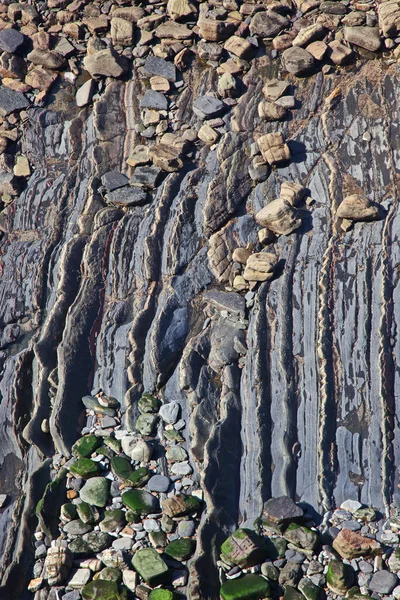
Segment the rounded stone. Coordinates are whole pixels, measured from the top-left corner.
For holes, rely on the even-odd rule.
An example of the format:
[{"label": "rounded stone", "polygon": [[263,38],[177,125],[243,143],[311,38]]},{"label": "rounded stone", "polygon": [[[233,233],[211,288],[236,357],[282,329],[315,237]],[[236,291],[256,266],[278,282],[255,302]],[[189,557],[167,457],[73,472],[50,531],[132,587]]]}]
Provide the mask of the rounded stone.
[{"label": "rounded stone", "polygon": [[110,486],[110,482],[106,479],[101,477],[93,477],[87,481],[80,491],[80,497],[82,501],[86,502],[91,505],[100,507],[104,507],[106,505],[109,493]]},{"label": "rounded stone", "polygon": [[147,486],[149,491],[163,493],[167,492],[169,488],[170,484],[170,480],[168,477],[161,475],[153,475],[148,482]]}]

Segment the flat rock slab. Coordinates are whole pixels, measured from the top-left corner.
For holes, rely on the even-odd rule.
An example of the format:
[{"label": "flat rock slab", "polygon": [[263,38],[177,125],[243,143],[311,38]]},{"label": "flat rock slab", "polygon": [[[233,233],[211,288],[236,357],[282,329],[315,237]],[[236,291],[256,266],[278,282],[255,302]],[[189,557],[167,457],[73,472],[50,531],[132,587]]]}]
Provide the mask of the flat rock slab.
[{"label": "flat rock slab", "polygon": [[196,115],[202,119],[207,119],[220,116],[226,111],[227,107],[224,103],[213,96],[206,95],[197,99],[193,104],[193,111]]},{"label": "flat rock slab", "polygon": [[105,197],[107,204],[110,204],[120,206],[139,206],[148,203],[148,196],[146,191],[138,187],[132,187],[128,186],[126,187],[120,188],[109,193]]},{"label": "flat rock slab", "polygon": [[290,73],[294,75],[303,75],[309,73],[312,69],[314,67],[315,61],[314,57],[306,50],[300,47],[292,47],[285,50],[282,55],[282,59],[285,70]]},{"label": "flat rock slab", "polygon": [[245,317],[246,303],[244,298],[235,292],[223,292],[216,290],[212,290],[204,293],[203,296],[203,300],[210,304],[219,310],[224,310],[243,319]]},{"label": "flat rock slab", "polygon": [[364,49],[375,52],[379,50],[381,46],[381,38],[379,33],[379,29],[374,27],[344,27],[344,36],[346,41]]},{"label": "flat rock slab", "polygon": [[4,117],[16,110],[26,109],[30,104],[26,97],[22,93],[12,90],[9,88],[2,86],[0,88],[0,115]]},{"label": "flat rock slab", "polygon": [[140,103],[140,108],[145,108],[157,110],[168,110],[168,100],[165,95],[159,92],[152,90],[147,90],[144,95]]},{"label": "flat rock slab", "polygon": [[152,56],[148,56],[142,69],[144,74],[150,77],[155,76],[160,76],[166,79],[171,82],[176,82],[176,69],[174,64],[163,59],[158,57]]}]

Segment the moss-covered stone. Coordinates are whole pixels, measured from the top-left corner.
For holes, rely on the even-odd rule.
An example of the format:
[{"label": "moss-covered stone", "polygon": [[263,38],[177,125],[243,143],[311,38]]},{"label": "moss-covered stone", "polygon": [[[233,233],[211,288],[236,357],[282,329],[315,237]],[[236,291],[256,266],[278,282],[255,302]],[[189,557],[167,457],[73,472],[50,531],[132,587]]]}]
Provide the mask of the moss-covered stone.
[{"label": "moss-covered stone", "polygon": [[158,416],[148,413],[144,413],[139,416],[136,422],[135,427],[140,434],[144,436],[152,436],[156,424],[158,420]]},{"label": "moss-covered stone", "polygon": [[267,553],[267,557],[273,560],[279,559],[284,557],[287,547],[287,541],[282,537],[276,537],[270,538],[265,539],[265,544]]},{"label": "moss-covered stone", "polygon": [[96,553],[100,552],[105,549],[110,545],[110,536],[106,532],[95,531],[88,533],[83,536],[83,540],[89,545],[91,552]]},{"label": "moss-covered stone", "polygon": [[156,550],[152,548],[146,548],[137,551],[132,559],[132,565],[137,572],[147,584],[154,586],[161,585],[168,582],[170,578],[170,574],[167,566]]},{"label": "moss-covered stone", "polygon": [[137,490],[133,489],[122,494],[122,501],[128,508],[136,513],[141,515],[145,515],[158,512],[159,508],[158,499],[150,493],[143,490]]},{"label": "moss-covered stone", "polygon": [[167,441],[174,441],[178,443],[181,443],[185,441],[183,436],[182,436],[180,432],[174,429],[169,429],[171,430],[164,430],[163,434]]},{"label": "moss-covered stone", "polygon": [[309,550],[311,551],[315,550],[319,543],[319,538],[318,533],[304,526],[300,525],[296,523],[291,523],[287,528],[284,533],[284,538],[299,549]]},{"label": "moss-covered stone", "polygon": [[152,474],[146,467],[140,467],[134,471],[128,478],[129,483],[132,487],[137,488],[143,486],[150,478]]},{"label": "moss-covered stone", "polygon": [[149,595],[148,600],[175,600],[176,596],[172,591],[160,588],[151,591]]},{"label": "moss-covered stone", "polygon": [[242,568],[247,568],[255,565],[263,561],[266,557],[267,553],[264,540],[253,531],[249,529],[239,528],[221,545],[221,555],[224,560],[232,564],[240,566]]},{"label": "moss-covered stone", "polygon": [[120,440],[110,436],[111,437],[107,437],[103,438],[103,443],[113,451],[114,453],[119,454],[121,451],[121,444]]},{"label": "moss-covered stone", "polygon": [[85,523],[93,524],[99,519],[99,514],[97,510],[86,502],[82,502],[77,505],[77,512],[81,521]]},{"label": "moss-covered stone", "polygon": [[295,588],[289,585],[286,585],[285,588],[284,593],[283,600],[304,600],[304,596]]},{"label": "moss-covered stone", "polygon": [[254,574],[249,574],[237,579],[228,580],[221,586],[220,593],[222,600],[258,600],[266,598],[270,595],[270,585],[264,578]]},{"label": "moss-covered stone", "polygon": [[116,456],[111,459],[111,469],[115,476],[119,479],[123,481],[127,479],[131,476],[133,471],[130,461],[120,456]]},{"label": "moss-covered stone", "polygon": [[180,561],[184,561],[189,559],[193,554],[195,550],[196,544],[195,540],[188,538],[181,538],[173,541],[169,543],[165,550],[165,554],[174,559]]},{"label": "moss-covered stone", "polygon": [[163,531],[158,531],[156,532],[150,532],[149,535],[149,540],[151,544],[154,548],[164,548],[167,544],[167,537],[165,532]]},{"label": "moss-covered stone", "polygon": [[113,581],[107,581],[99,579],[87,584],[83,587],[81,593],[83,600],[121,600],[119,592],[117,583]]},{"label": "moss-covered stone", "polygon": [[91,554],[92,550],[89,544],[85,540],[80,537],[77,537],[70,542],[68,546],[69,550],[73,553],[76,558],[83,558]]},{"label": "moss-covered stone", "polygon": [[125,514],[125,516],[127,523],[137,523],[141,520],[140,518],[140,514],[139,514],[135,511],[128,509]]},{"label": "moss-covered stone", "polygon": [[321,589],[317,586],[307,577],[303,577],[297,586],[299,590],[307,600],[319,600],[321,593]]},{"label": "moss-covered stone", "polygon": [[161,401],[157,398],[150,394],[145,393],[138,402],[138,408],[141,413],[157,413],[161,405]]},{"label": "moss-covered stone", "polygon": [[376,520],[376,511],[372,508],[367,507],[365,508],[361,508],[356,511],[353,515],[354,520],[355,519],[359,519],[365,522],[371,522]]},{"label": "moss-covered stone", "polygon": [[354,574],[350,566],[338,560],[333,560],[329,563],[326,577],[327,585],[330,590],[339,595],[343,595],[352,587],[354,579]]},{"label": "moss-covered stone", "polygon": [[82,437],[72,446],[72,454],[76,456],[84,458],[86,457],[90,457],[93,453],[101,444],[101,439],[94,435],[90,434]]},{"label": "moss-covered stone", "polygon": [[38,518],[40,527],[50,539],[55,539],[59,534],[58,528],[60,508],[65,499],[66,487],[66,481],[67,469],[60,469],[59,475],[52,481],[47,484],[42,497],[39,501],[36,507],[36,514]]},{"label": "moss-covered stone", "polygon": [[119,569],[111,567],[106,567],[103,569],[98,573],[94,576],[94,579],[98,579],[102,580],[111,581],[118,583],[121,581],[122,577],[121,571]]},{"label": "moss-covered stone", "polygon": [[80,491],[80,496],[81,500],[90,504],[91,505],[99,507],[104,507],[107,502],[109,494],[110,484],[109,480],[101,477],[96,477],[89,479]]},{"label": "moss-covered stone", "polygon": [[104,532],[112,532],[117,530],[125,525],[125,514],[122,510],[116,509],[106,511],[104,515],[104,519],[100,523],[100,530]]},{"label": "moss-covered stone", "polygon": [[112,449],[107,446],[103,445],[96,449],[96,454],[104,456],[110,459],[111,460],[115,455],[115,454]]},{"label": "moss-covered stone", "polygon": [[61,519],[64,521],[70,521],[76,519],[77,513],[77,506],[71,503],[66,503],[61,506],[60,515]]},{"label": "moss-covered stone", "polygon": [[79,458],[70,468],[71,473],[72,473],[76,476],[84,479],[88,479],[96,476],[99,474],[100,470],[99,464],[93,461],[89,458]]}]

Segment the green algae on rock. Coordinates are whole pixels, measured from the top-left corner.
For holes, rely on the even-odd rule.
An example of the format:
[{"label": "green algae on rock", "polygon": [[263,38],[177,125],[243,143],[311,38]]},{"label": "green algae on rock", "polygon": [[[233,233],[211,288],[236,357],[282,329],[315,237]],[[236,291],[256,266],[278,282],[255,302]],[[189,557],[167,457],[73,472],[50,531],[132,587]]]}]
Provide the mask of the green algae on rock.
[{"label": "green algae on rock", "polygon": [[138,408],[141,413],[157,413],[161,405],[161,401],[150,394],[145,393],[138,402]]},{"label": "green algae on rock", "polygon": [[91,505],[100,507],[104,507],[107,502],[109,494],[110,484],[109,480],[101,477],[93,477],[87,481],[85,485],[81,488],[80,493],[80,499],[86,502]]},{"label": "green algae on rock", "polygon": [[249,574],[242,577],[224,582],[220,589],[220,593],[222,600],[259,600],[270,597],[270,585],[264,578],[254,574]]},{"label": "green algae on rock", "polygon": [[113,473],[117,478],[121,480],[125,480],[129,478],[133,471],[130,461],[120,456],[116,456],[111,458],[110,465],[111,463],[111,469]]},{"label": "green algae on rock", "polygon": [[113,509],[105,512],[103,520],[99,524],[101,532],[112,532],[117,530],[125,524],[125,514],[122,510],[118,509]]},{"label": "green algae on rock", "polygon": [[83,600],[121,600],[121,596],[120,596],[117,583],[113,581],[109,581],[98,579],[87,584],[83,587],[81,593]]},{"label": "green algae on rock", "polygon": [[82,457],[77,460],[70,468],[70,472],[79,477],[86,479],[97,476],[100,470],[99,464],[93,461],[89,458]]},{"label": "green algae on rock", "polygon": [[140,467],[134,471],[128,478],[129,484],[133,487],[137,488],[142,486],[149,480],[152,474],[146,467]]},{"label": "green algae on rock", "polygon": [[267,552],[263,538],[259,536],[252,530],[243,528],[239,528],[221,545],[221,556],[229,563],[245,568],[251,567],[264,560],[267,556]]},{"label": "green algae on rock", "polygon": [[148,600],[173,600],[177,597],[176,596],[172,591],[160,588],[156,588],[158,589],[153,590],[150,592]]},{"label": "green algae on rock", "polygon": [[81,437],[72,447],[72,454],[78,456],[82,458],[86,458],[91,456],[96,449],[100,446],[101,442],[101,438],[91,434]]},{"label": "green algae on rock", "polygon": [[174,540],[169,543],[165,549],[165,554],[176,560],[180,561],[184,561],[189,559],[193,554],[195,550],[196,544],[195,540],[188,538]]},{"label": "green algae on rock", "polygon": [[158,512],[159,506],[158,499],[150,493],[143,490],[131,490],[122,494],[122,500],[123,504],[136,513],[145,515]]},{"label": "green algae on rock", "polygon": [[167,583],[170,577],[169,569],[168,568],[164,561],[155,549],[151,548],[146,548],[137,551],[132,559],[132,565],[145,582],[152,586],[161,585],[159,584]]}]

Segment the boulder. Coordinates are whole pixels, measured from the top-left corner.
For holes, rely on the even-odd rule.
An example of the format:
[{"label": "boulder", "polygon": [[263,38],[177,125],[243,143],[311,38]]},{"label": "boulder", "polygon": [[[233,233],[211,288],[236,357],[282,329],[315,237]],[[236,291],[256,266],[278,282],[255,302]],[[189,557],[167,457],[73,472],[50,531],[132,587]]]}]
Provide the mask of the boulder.
[{"label": "boulder", "polygon": [[382,554],[382,549],[380,543],[373,539],[364,537],[358,533],[346,528],[342,528],[333,542],[332,546],[341,557],[350,560],[362,556]]},{"label": "boulder", "polygon": [[246,281],[254,281],[263,282],[272,278],[278,261],[276,255],[265,252],[252,254],[247,261],[243,276]]},{"label": "boulder", "polygon": [[285,200],[280,198],[271,202],[257,213],[255,217],[257,223],[268,229],[277,235],[289,235],[301,226],[302,221],[297,210]]},{"label": "boulder", "polygon": [[381,46],[381,39],[378,27],[364,27],[344,27],[344,37],[346,41],[354,45],[370,51],[374,52],[379,50]]},{"label": "boulder", "polygon": [[239,528],[221,545],[221,557],[227,562],[242,568],[249,568],[261,562],[266,558],[267,552],[264,540],[253,531],[245,528]]},{"label": "boulder", "polygon": [[315,62],[313,55],[303,48],[299,47],[292,47],[285,50],[282,55],[282,62],[285,70],[290,73],[297,76],[308,74],[313,69]]},{"label": "boulder", "polygon": [[168,582],[170,578],[169,570],[164,561],[155,549],[151,548],[146,548],[137,551],[132,559],[132,565],[137,572],[148,585],[155,586]]},{"label": "boulder", "polygon": [[281,133],[270,133],[258,138],[257,143],[261,152],[262,156],[266,162],[272,165],[289,160],[291,155],[290,150],[286,143],[284,143],[284,139]]},{"label": "boulder", "polygon": [[336,216],[340,218],[356,221],[372,221],[381,218],[379,207],[375,205],[366,197],[359,194],[353,194],[343,199],[336,212]]},{"label": "boulder", "polygon": [[254,574],[247,574],[242,577],[225,581],[221,586],[220,593],[222,600],[260,600],[264,598],[268,598],[270,595],[270,584],[261,576]]}]

